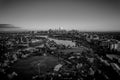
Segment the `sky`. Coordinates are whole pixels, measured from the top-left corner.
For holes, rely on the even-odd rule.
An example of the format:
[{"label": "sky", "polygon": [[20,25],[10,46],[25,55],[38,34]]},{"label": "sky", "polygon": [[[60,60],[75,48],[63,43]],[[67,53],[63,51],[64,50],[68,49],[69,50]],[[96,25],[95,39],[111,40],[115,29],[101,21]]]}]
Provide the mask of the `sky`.
[{"label": "sky", "polygon": [[[83,31],[120,31],[120,0],[0,0],[0,24],[11,24],[15,26],[15,27],[19,27],[19,29],[34,30],[44,30],[53,29],[57,29],[60,27],[67,30],[75,29]],[[1,29],[3,30],[3,26],[2,28]]]}]

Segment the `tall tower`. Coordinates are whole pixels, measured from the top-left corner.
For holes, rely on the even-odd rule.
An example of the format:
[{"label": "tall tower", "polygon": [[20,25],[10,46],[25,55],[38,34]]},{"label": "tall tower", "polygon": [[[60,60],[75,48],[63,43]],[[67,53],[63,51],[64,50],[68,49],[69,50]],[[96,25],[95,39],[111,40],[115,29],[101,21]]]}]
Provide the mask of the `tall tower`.
[{"label": "tall tower", "polygon": [[59,30],[63,30],[63,27],[59,27]]}]

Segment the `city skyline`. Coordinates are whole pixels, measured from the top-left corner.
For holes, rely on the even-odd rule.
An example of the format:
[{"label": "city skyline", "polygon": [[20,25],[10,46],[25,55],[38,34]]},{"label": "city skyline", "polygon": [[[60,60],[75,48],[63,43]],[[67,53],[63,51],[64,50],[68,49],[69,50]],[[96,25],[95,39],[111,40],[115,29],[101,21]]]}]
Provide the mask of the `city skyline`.
[{"label": "city skyline", "polygon": [[[39,30],[58,29],[59,27],[63,27],[63,29],[69,30],[74,29],[84,31],[120,31],[120,8],[120,1],[118,0],[77,0],[36,0],[0,0],[0,24],[9,24],[13,25],[16,29],[27,30]],[[2,27],[1,30],[6,30],[7,28]],[[10,28],[11,30],[13,29],[11,28]],[[9,26],[8,29],[9,31]]]}]

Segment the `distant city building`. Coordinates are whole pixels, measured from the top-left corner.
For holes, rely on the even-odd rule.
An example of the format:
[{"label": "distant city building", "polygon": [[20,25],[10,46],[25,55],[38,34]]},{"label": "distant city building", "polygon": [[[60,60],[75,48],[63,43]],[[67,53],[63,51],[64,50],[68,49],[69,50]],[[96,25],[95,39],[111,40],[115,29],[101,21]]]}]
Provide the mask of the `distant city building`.
[{"label": "distant city building", "polygon": [[114,46],[115,50],[120,51],[120,40],[116,45],[115,43],[115,48]]}]

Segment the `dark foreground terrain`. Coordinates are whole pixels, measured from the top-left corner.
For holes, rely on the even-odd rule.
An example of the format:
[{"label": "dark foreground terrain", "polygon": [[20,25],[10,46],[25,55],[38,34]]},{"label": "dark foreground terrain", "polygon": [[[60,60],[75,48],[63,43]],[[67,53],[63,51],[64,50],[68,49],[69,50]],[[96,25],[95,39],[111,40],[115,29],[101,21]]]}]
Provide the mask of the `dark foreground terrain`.
[{"label": "dark foreground terrain", "polygon": [[[119,37],[120,33],[119,32],[115,33],[111,32],[81,32],[73,30],[71,31],[40,31],[36,32],[32,31],[24,32],[1,32],[0,35],[0,70],[1,80],[120,80],[120,48]],[[61,42],[59,41],[64,40]]]}]

